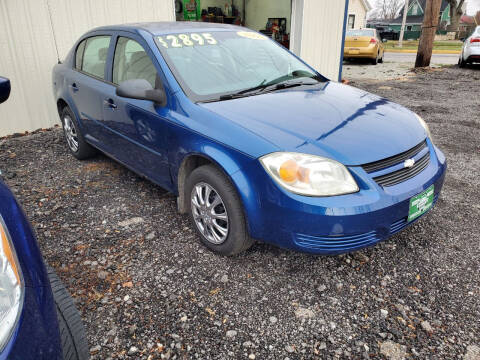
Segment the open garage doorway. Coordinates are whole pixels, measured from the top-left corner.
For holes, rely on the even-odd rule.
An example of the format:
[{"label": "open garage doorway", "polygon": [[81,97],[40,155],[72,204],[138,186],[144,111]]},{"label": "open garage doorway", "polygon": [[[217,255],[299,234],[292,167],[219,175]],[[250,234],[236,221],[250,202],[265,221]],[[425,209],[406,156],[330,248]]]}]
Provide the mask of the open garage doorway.
[{"label": "open garage doorway", "polygon": [[290,48],[292,9],[292,0],[175,0],[176,21],[197,21],[232,24],[246,27],[264,34],[270,37],[287,48]]}]

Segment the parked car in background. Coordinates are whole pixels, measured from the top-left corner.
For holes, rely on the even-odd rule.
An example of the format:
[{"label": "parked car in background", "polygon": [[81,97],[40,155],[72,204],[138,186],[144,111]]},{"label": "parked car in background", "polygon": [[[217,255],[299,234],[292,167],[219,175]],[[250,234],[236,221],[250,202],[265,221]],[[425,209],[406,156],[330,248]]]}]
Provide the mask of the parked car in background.
[{"label": "parked car in background", "polygon": [[[53,360],[57,359],[80,360],[89,359],[89,352],[81,318],[69,294],[53,270],[45,266],[33,231],[20,206],[7,186],[0,180],[0,359],[19,360]],[[8,99],[10,92],[10,81],[0,76],[0,103]]]},{"label": "parked car in background", "polygon": [[235,26],[209,23],[176,22],[135,24],[101,27],[88,32],[76,42],[64,61],[53,68],[53,90],[69,150],[77,159],[85,159],[95,154],[98,149],[136,172],[177,195],[179,212],[189,212],[192,223],[204,245],[215,252],[226,255],[236,254],[250,247],[256,239],[291,249],[322,254],[342,253],[372,245],[409,225],[431,209],[442,187],[446,169],[446,158],[432,142],[428,127],[420,117],[406,108],[364,91],[328,80],[290,52],[262,34]]},{"label": "parked car in background", "polygon": [[464,67],[468,64],[475,63],[480,63],[480,26],[477,26],[475,30],[470,37],[464,40],[464,43],[460,55],[458,63],[460,67]]},{"label": "parked car in background", "polygon": [[380,37],[378,30],[370,28],[364,28],[366,29],[352,30],[347,30],[346,34],[344,52],[344,60],[348,60],[357,58],[370,59],[372,64],[375,65],[379,62],[382,63],[384,55],[384,48],[383,41]]}]

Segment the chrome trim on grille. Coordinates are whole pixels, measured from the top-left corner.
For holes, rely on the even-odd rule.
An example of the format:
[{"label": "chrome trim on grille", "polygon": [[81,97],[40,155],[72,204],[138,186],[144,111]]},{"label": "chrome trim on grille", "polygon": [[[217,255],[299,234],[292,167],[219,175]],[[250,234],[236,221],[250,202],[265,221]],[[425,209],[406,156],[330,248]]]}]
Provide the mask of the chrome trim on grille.
[{"label": "chrome trim on grille", "polygon": [[427,147],[427,143],[425,139],[424,141],[409,150],[394,156],[388,158],[373,162],[362,165],[362,167],[367,173],[371,173],[388,167],[402,162],[408,159],[413,157],[425,148]]},{"label": "chrome trim on grille", "polygon": [[430,154],[428,153],[420,159],[410,168],[403,168],[399,170],[380,176],[373,178],[379,185],[384,187],[388,186],[392,186],[407,180],[413,177],[418,174],[425,169],[428,165],[430,161]]}]

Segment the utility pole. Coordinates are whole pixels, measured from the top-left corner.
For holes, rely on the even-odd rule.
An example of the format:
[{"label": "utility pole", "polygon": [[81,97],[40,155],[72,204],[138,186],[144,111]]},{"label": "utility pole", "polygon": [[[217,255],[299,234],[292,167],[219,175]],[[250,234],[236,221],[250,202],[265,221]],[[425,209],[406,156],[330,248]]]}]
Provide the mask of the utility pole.
[{"label": "utility pole", "polygon": [[433,43],[439,20],[440,11],[442,0],[427,0],[423,23],[422,26],[422,31],[421,35],[415,64],[415,68],[421,67],[425,67],[429,66],[432,54],[433,47]]},{"label": "utility pole", "polygon": [[406,22],[409,4],[409,0],[405,0],[405,4],[404,9],[402,23],[400,35],[399,40],[398,47],[402,48],[403,45],[404,33]]}]

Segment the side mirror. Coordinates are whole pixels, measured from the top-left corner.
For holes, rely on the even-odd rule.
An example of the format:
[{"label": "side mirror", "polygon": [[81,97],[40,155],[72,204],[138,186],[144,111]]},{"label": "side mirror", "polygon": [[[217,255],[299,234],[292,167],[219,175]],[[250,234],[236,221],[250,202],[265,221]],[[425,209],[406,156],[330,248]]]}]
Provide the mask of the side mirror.
[{"label": "side mirror", "polygon": [[159,89],[154,89],[148,81],[144,79],[133,79],[131,80],[127,80],[120,83],[116,90],[116,95],[121,97],[144,100],[149,100],[161,106],[165,106],[167,101],[165,92],[163,88]]},{"label": "side mirror", "polygon": [[9,97],[11,89],[11,87],[10,80],[6,78],[2,77],[0,77],[0,103],[2,103],[6,101]]}]

